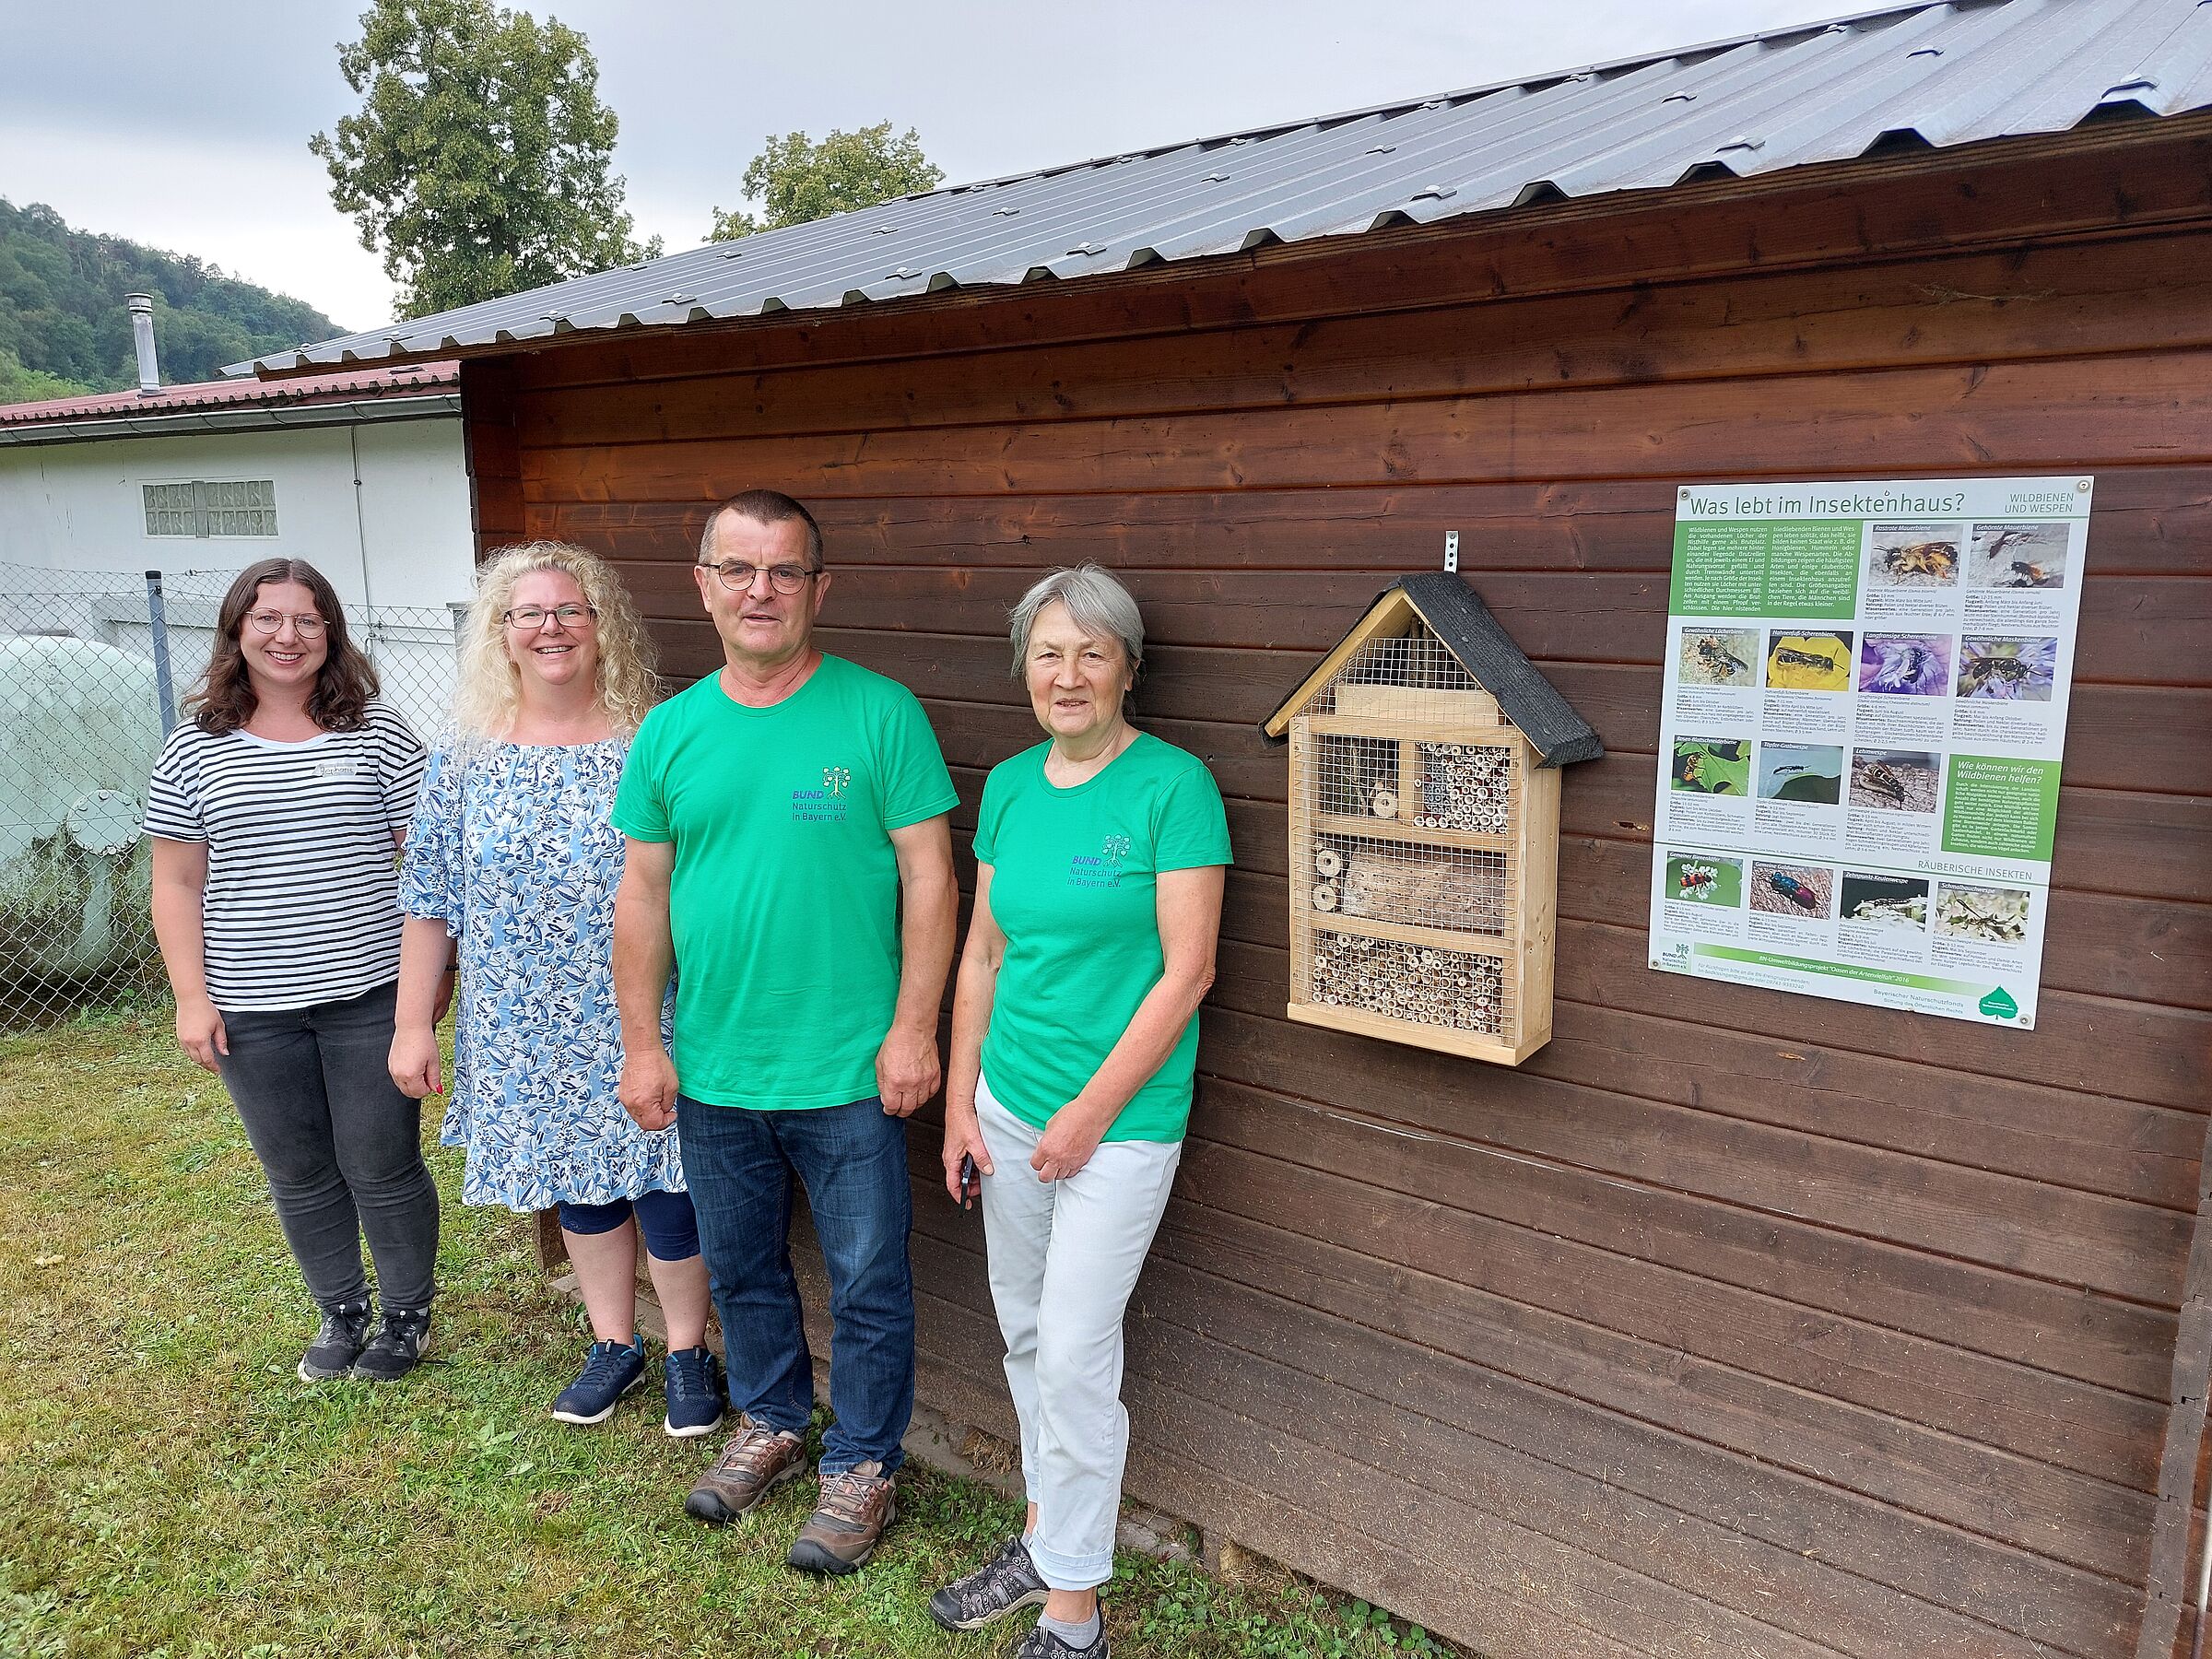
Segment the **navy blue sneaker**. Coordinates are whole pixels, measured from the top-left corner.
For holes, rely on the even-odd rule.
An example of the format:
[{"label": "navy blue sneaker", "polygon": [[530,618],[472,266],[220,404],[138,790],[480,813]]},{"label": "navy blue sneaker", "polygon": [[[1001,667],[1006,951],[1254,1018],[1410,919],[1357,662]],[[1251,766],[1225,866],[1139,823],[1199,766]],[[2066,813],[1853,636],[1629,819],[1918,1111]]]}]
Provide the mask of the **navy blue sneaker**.
[{"label": "navy blue sneaker", "polygon": [[667,1351],[664,1367],[666,1410],[664,1426],[666,1434],[675,1438],[694,1438],[712,1433],[724,1421],[724,1392],[719,1363],[710,1349],[703,1345],[687,1349]]},{"label": "navy blue sneaker", "polygon": [[556,1420],[580,1427],[604,1422],[612,1414],[620,1397],[641,1382],[646,1369],[642,1337],[635,1335],[629,1344],[608,1341],[594,1343],[576,1379],[556,1398],[551,1414]]}]

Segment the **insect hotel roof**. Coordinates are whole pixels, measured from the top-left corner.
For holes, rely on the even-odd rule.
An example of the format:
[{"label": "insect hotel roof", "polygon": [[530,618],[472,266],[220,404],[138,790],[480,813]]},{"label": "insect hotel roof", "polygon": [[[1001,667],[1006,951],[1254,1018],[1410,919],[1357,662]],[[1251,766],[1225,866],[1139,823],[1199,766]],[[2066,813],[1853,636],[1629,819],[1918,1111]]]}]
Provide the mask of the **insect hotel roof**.
[{"label": "insect hotel roof", "polygon": [[1477,594],[1457,576],[1441,571],[1405,576],[1383,591],[1339,643],[1262,724],[1269,739],[1284,739],[1292,718],[1328,692],[1335,678],[1371,643],[1423,633],[1432,638],[1482,690],[1497,700],[1500,713],[1526,738],[1545,768],[1600,758],[1605,750],[1597,734],[1522,652]]}]

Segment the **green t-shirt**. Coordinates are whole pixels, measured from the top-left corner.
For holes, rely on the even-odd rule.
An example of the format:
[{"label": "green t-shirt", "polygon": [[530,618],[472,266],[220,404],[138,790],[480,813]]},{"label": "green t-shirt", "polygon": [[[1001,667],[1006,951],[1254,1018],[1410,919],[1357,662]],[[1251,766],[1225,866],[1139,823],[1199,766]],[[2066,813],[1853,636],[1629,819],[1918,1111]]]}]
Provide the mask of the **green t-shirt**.
[{"label": "green t-shirt", "polygon": [[753,710],[733,701],[712,674],[653,710],[638,732],[622,775],[611,819],[629,838],[675,844],[670,905],[677,984],[673,1055],[684,1094],[710,1104],[762,1109],[818,1108],[876,1095],[875,1058],[894,1015],[900,964],[897,862],[888,833],[949,811],[958,798],[927,719],[913,695],[893,680],[828,655],[797,691],[775,706]]},{"label": "green t-shirt", "polygon": [[[994,1097],[1022,1121],[1040,1128],[1090,1081],[1165,969],[1156,910],[1156,877],[1159,872],[1230,864],[1231,853],[1221,794],[1203,761],[1150,735],[1142,735],[1094,777],[1074,788],[1055,788],[1043,776],[1049,742],[1023,752],[994,767],[986,782],[973,846],[978,862],[992,865],[991,913],[1007,940],[982,1053],[982,1068]],[[1178,1141],[1185,1133],[1192,1097],[1199,1020],[1194,1016],[1174,1050],[1119,1113],[1104,1139]]]}]

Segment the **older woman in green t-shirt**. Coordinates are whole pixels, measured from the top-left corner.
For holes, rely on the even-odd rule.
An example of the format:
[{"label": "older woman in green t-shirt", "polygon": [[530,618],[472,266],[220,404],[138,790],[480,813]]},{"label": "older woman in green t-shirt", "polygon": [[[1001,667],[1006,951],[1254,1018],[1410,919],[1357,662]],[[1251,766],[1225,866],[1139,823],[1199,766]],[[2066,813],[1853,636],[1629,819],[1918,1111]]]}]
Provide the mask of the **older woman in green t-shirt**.
[{"label": "older woman in green t-shirt", "polygon": [[974,1629],[1022,1606],[1043,1603],[1041,1620],[1018,1651],[1020,1659],[1102,1659],[1108,1652],[1095,1592],[1111,1573],[1128,1420],[1120,1400],[1124,1308],[1164,1209],[1192,1103],[1199,1004],[1211,982],[1230,844],[1220,793],[1201,759],[1129,724],[1124,708],[1143,657],[1143,621],[1126,589],[1101,568],[1055,571],[1030,589],[1012,613],[1013,660],[1048,740],[998,765],[986,782],[975,840],[977,898],[956,992],[944,1156],[947,1189],[963,1204],[981,1190],[994,1300],[1006,1346],[1006,1369],[1019,1419],[1029,1508],[1026,1530],[981,1568],[932,1596],[932,1615],[950,1628]]}]

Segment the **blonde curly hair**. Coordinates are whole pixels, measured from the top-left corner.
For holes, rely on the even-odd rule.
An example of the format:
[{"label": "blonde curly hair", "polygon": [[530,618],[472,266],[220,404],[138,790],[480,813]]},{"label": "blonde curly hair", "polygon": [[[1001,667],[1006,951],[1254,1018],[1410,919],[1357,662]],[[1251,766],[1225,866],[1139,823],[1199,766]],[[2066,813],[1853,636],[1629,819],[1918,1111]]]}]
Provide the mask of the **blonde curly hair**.
[{"label": "blonde curly hair", "polygon": [[477,596],[469,607],[462,637],[453,716],[460,735],[479,741],[500,741],[517,717],[519,670],[507,654],[504,617],[520,579],[539,571],[559,571],[573,579],[596,616],[596,693],[612,724],[624,737],[632,735],[659,697],[653,647],[629,595],[611,567],[597,556],[573,545],[542,540],[500,548],[478,571]]}]

